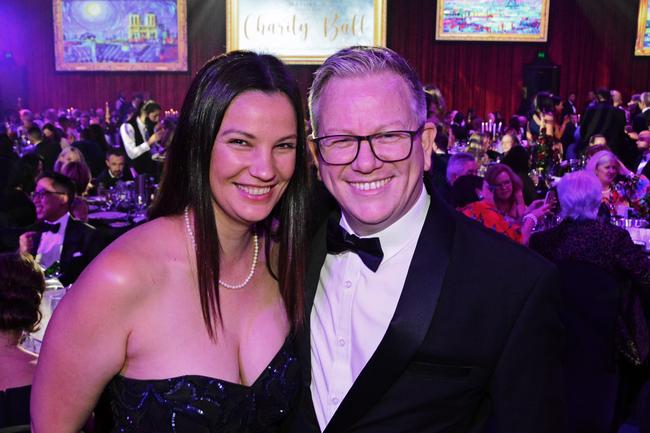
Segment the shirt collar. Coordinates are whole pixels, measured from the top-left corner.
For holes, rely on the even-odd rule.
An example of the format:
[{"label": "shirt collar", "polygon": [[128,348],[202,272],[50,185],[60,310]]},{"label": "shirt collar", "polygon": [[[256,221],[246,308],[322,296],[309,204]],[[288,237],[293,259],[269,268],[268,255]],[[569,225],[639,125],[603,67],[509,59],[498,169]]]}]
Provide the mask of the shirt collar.
[{"label": "shirt collar", "polygon": [[[377,233],[367,236],[360,236],[361,238],[368,237],[379,237],[384,255],[384,261],[398,253],[401,249],[408,245],[413,238],[419,236],[421,229],[424,224],[431,200],[425,188],[422,186],[422,190],[417,200],[410,210],[398,220],[388,227]],[[344,229],[350,233],[356,234],[351,228],[343,214],[342,213],[340,223]]]},{"label": "shirt collar", "polygon": [[70,216],[70,212],[66,212],[64,215],[55,221],[48,221],[46,220],[47,223],[52,224],[60,224],[59,229],[57,233],[64,233]]}]

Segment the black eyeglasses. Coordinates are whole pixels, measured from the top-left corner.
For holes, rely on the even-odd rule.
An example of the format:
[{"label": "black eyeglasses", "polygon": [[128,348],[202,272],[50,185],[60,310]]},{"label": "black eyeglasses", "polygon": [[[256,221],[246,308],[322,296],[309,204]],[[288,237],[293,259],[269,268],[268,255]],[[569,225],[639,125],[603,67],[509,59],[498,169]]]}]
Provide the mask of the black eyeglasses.
[{"label": "black eyeglasses", "polygon": [[66,195],[66,193],[65,192],[53,191],[43,190],[39,190],[41,191],[34,191],[31,196],[34,199],[41,199],[47,195]]},{"label": "black eyeglasses", "polygon": [[371,150],[376,158],[383,162],[398,162],[409,158],[412,151],[413,139],[423,131],[424,124],[414,131],[400,130],[382,132],[366,136],[346,135],[334,135],[319,137],[313,139],[317,146],[319,155],[325,163],[332,165],[346,165],[351,163],[357,158],[360,148],[361,142],[365,140],[369,143]]}]

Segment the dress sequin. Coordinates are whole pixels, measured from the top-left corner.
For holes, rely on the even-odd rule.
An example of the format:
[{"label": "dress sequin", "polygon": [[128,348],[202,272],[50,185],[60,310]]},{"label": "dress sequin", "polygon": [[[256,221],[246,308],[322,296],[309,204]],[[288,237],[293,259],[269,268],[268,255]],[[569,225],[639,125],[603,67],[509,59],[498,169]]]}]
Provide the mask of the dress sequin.
[{"label": "dress sequin", "polygon": [[267,433],[276,432],[290,408],[296,404],[300,382],[300,368],[290,338],[285,343],[268,366],[252,385],[248,386],[204,376],[191,375],[159,380],[140,380],[117,376],[108,385],[115,425],[112,433],[135,433],[154,432],[167,433]]}]

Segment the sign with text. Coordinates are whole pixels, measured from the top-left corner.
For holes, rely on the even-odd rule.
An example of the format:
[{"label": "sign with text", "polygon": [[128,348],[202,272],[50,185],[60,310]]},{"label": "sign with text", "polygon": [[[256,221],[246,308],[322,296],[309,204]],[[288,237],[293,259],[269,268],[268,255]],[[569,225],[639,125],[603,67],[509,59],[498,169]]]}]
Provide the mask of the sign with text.
[{"label": "sign with text", "polygon": [[340,49],[354,45],[370,45],[385,46],[386,0],[276,0],[271,2],[267,0],[227,0],[227,50],[246,50],[274,54],[287,63],[296,64],[318,64]]}]

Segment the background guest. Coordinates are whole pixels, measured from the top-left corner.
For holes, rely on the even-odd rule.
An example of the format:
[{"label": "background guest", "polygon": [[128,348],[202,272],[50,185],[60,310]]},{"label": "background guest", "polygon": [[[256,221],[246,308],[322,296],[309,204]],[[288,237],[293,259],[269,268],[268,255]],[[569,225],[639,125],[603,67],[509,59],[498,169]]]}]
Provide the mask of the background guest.
[{"label": "background guest", "polygon": [[0,428],[19,425],[28,425],[30,421],[29,407],[32,381],[36,367],[37,356],[23,349],[19,346],[23,334],[35,331],[41,318],[39,307],[45,283],[43,274],[39,267],[30,256],[13,253],[1,253],[0,258]]},{"label": "background guest", "polygon": [[105,166],[104,170],[97,177],[94,182],[95,187],[99,187],[100,184],[107,188],[114,187],[118,181],[123,181],[134,180],[128,167],[126,167],[126,156],[123,150],[116,148],[110,148],[106,154]]},{"label": "background guest", "polygon": [[[561,266],[565,280],[564,307],[564,318],[568,328],[567,391],[571,432],[604,433],[619,431],[615,421],[625,415],[616,414],[619,388],[621,364],[615,362],[625,357],[638,366],[646,362],[648,354],[648,325],[642,310],[640,300],[650,301],[650,261],[640,248],[635,245],[626,230],[597,220],[598,209],[601,203],[602,182],[590,170],[566,174],[557,187],[563,221],[556,227],[534,234],[530,240],[530,247]],[[633,282],[631,286],[623,284],[626,280]],[[612,279],[611,283],[602,286],[603,282]],[[640,382],[632,387],[638,391]],[[594,268],[585,268],[585,264],[591,264]],[[580,271],[579,279],[572,276]]]},{"label": "background guest", "polygon": [[521,222],[526,210],[526,206],[523,197],[523,185],[521,180],[517,174],[508,166],[504,164],[494,164],[487,169],[485,179],[494,193],[494,203],[498,211],[513,222]]}]

